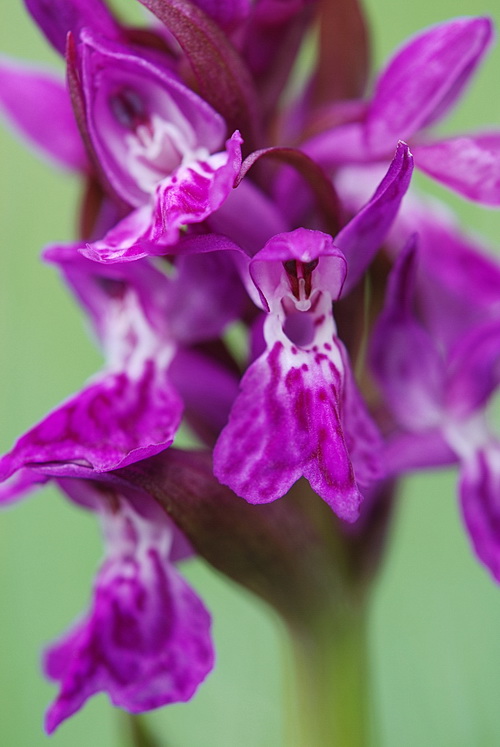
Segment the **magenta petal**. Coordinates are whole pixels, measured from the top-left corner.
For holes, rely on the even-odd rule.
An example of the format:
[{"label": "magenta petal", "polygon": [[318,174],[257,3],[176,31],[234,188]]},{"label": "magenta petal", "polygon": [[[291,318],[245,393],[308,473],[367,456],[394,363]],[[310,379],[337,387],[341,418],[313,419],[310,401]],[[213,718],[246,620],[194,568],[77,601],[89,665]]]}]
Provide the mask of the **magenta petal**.
[{"label": "magenta petal", "polygon": [[500,583],[500,510],[498,498],[500,494],[500,442],[491,442],[466,460],[462,467],[460,475],[460,493],[463,516],[476,553],[479,558],[490,571],[496,580]]},{"label": "magenta petal", "polygon": [[493,321],[479,326],[470,332],[455,348],[450,358],[446,394],[448,409],[455,417],[462,419],[483,408],[500,383],[500,321]]},{"label": "magenta petal", "polygon": [[348,267],[348,271],[343,291],[343,296],[347,294],[361,278],[377,251],[381,246],[397,213],[402,200],[409,186],[413,168],[413,160],[409,147],[400,141],[394,157],[385,176],[370,200],[340,232],[335,238],[335,242],[346,257]]},{"label": "magenta petal", "polygon": [[377,379],[394,416],[401,425],[413,431],[431,428],[439,424],[443,415],[442,393],[444,378],[441,361],[431,340],[420,327],[414,324],[396,324],[383,320],[378,326],[373,338],[372,363]]},{"label": "magenta petal", "polygon": [[383,445],[381,436],[368,411],[354,378],[346,352],[343,351],[345,380],[344,389],[343,427],[345,440],[354,471],[357,484],[363,487],[368,487],[384,476],[385,467],[382,463],[381,456]]},{"label": "magenta petal", "polygon": [[169,247],[178,242],[183,225],[202,222],[218,209],[231,192],[241,165],[241,136],[236,132],[226,144],[227,150],[207,157],[205,161],[193,162],[181,167],[170,177],[165,178],[157,187],[153,202],[135,210],[109,231],[106,236],[81,250],[84,255],[95,261],[106,263],[133,261],[149,256],[168,254]]},{"label": "magenta petal", "polygon": [[226,143],[226,151],[209,156],[205,160],[193,161],[179,168],[173,177],[165,180],[157,186],[155,198],[156,221],[154,227],[153,240],[160,240],[169,244],[175,243],[179,236],[179,230],[182,225],[198,223],[204,220],[221,206],[232,190],[241,166],[241,148],[242,140],[238,131]]},{"label": "magenta petal", "polygon": [[444,367],[439,353],[434,342],[417,320],[413,312],[414,288],[416,268],[415,244],[411,241],[398,259],[389,281],[385,307],[378,320],[372,335],[370,356],[372,369],[394,415],[400,424],[412,431],[418,431],[436,426],[442,419],[444,391]]},{"label": "magenta petal", "polygon": [[361,496],[356,484],[343,433],[339,410],[342,385],[340,372],[330,360],[330,355],[320,352],[310,354],[291,346],[287,349],[282,341],[276,341],[268,351],[250,366],[241,382],[241,391],[233,407],[228,424],[220,436],[214,451],[214,472],[218,479],[251,503],[266,503],[283,496],[302,475],[310,482],[311,486],[333,509],[344,520],[353,521],[358,517]]},{"label": "magenta petal", "polygon": [[366,122],[366,131],[368,143],[374,153],[384,154],[399,139],[408,139],[418,130],[443,114],[462,92],[463,88],[483,56],[492,38],[492,24],[488,18],[456,18],[435,26],[419,34],[403,47],[392,59],[379,79]]},{"label": "magenta petal", "polygon": [[[352,122],[335,127],[319,134],[308,140],[301,148],[313,159],[320,163],[323,168],[328,169],[351,163],[366,163],[368,153],[365,129],[362,123]],[[397,137],[392,144],[397,143]]]},{"label": "magenta petal", "polygon": [[413,197],[412,201],[403,212],[397,222],[398,243],[414,232],[418,232],[420,261],[418,288],[419,307],[431,336],[439,341],[446,349],[450,349],[469,332],[492,317],[498,317],[500,309],[500,267],[489,247],[476,238],[469,237],[463,233],[454,216],[443,208],[440,203],[418,202]]},{"label": "magenta petal", "polygon": [[124,373],[108,374],[96,380],[53,412],[19,439],[11,451],[0,460],[0,480],[5,479],[24,466],[37,465],[49,462],[79,462],[98,472],[111,470],[157,453],[171,444],[180,421],[182,405],[178,396],[169,384],[163,371],[152,361],[146,361],[142,370],[133,378]]},{"label": "magenta petal", "polygon": [[104,237],[78,249],[82,255],[96,262],[107,264],[135,261],[150,256],[166,253],[166,251],[161,243],[153,243],[150,237],[153,218],[153,206],[149,203],[133,211],[109,230]]},{"label": "magenta petal", "polygon": [[0,484],[0,505],[3,507],[24,497],[30,491],[46,483],[49,478],[47,476],[41,475],[27,468],[20,470],[5,481]]},{"label": "magenta petal", "polygon": [[500,206],[500,132],[459,136],[431,144],[414,146],[415,164],[429,175],[471,200],[487,205]]},{"label": "magenta petal", "polygon": [[120,33],[118,25],[105,4],[102,0],[24,0],[29,12],[48,40],[61,55],[65,56],[67,35],[70,30],[77,36],[82,28],[86,26],[109,38],[117,37]]},{"label": "magenta petal", "polygon": [[80,709],[86,700],[96,692],[106,691],[114,705],[134,713],[143,712],[169,703],[189,700],[213,666],[213,652],[210,637],[210,617],[199,599],[174,569],[169,560],[170,538],[168,529],[162,534],[128,506],[123,506],[116,512],[106,512],[104,527],[109,540],[107,557],[97,576],[92,608],[88,616],[46,653],[45,665],[46,675],[61,682],[60,694],[47,713],[46,728],[50,734],[64,720]]},{"label": "magenta petal", "polygon": [[251,6],[250,0],[195,0],[194,4],[198,6],[224,29],[228,31],[235,28],[245,20],[250,12]]},{"label": "magenta petal", "polygon": [[[160,347],[164,352],[171,341],[166,314],[166,300],[170,286],[170,279],[148,260],[137,262],[133,265],[126,263],[108,265],[97,265],[80,254],[81,244],[53,245],[44,251],[44,259],[58,266],[66,282],[91,319],[99,339],[117,367],[126,368],[136,348],[137,357],[156,357]],[[143,338],[147,345],[136,346],[139,338]],[[120,339],[124,344],[118,344]]]},{"label": "magenta petal", "polygon": [[412,470],[433,468],[457,463],[457,456],[444,439],[441,426],[418,432],[404,432],[391,435],[387,440],[383,454],[383,464],[388,475],[406,473]]},{"label": "magenta petal", "polygon": [[216,212],[211,215],[208,221],[211,230],[224,235],[236,242],[252,257],[273,235],[286,231],[288,227],[284,217],[274,202],[249,180],[245,179],[239,183],[238,188],[231,191],[226,200]]},{"label": "magenta petal", "polygon": [[87,157],[77,127],[68,93],[62,79],[54,74],[25,66],[10,60],[3,59],[0,63],[0,107],[11,122],[18,133],[24,137],[40,152],[62,167],[79,171],[85,171],[87,167]]}]

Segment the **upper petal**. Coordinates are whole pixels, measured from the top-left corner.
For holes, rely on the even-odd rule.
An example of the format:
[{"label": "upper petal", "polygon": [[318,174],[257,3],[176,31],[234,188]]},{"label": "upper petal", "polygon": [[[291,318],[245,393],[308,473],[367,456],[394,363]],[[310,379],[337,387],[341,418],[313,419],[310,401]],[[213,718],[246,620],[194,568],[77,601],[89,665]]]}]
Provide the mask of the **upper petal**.
[{"label": "upper petal", "polygon": [[311,278],[311,293],[319,289],[327,291],[332,299],[337,299],[341,292],[346,274],[346,262],[342,252],[337,249],[329,235],[319,231],[299,228],[294,231],[282,233],[272,237],[250,262],[250,275],[260,295],[265,308],[270,309],[280,303],[282,298],[291,294],[287,273],[284,268],[284,263],[297,261],[306,265],[315,264]]},{"label": "upper petal", "polygon": [[114,38],[120,35],[119,26],[105,4],[102,0],[24,0],[28,10],[48,40],[61,55],[65,56],[67,35],[70,31],[77,35],[82,28],[89,27],[109,38]]},{"label": "upper petal", "polygon": [[411,234],[418,233],[419,263],[417,285],[417,295],[419,311],[430,334],[445,351],[449,351],[471,331],[488,320],[500,316],[500,267],[493,254],[493,248],[477,237],[467,235],[460,226],[455,215],[438,200],[428,198],[424,200],[413,193],[406,200],[393,227],[390,243],[394,249],[404,243]]},{"label": "upper petal", "polygon": [[[126,263],[108,265],[95,263],[82,255],[82,244],[55,245],[46,249],[43,256],[46,261],[57,265],[64,279],[90,318],[103,347],[116,350],[117,342],[124,337],[129,338],[129,353],[140,336],[147,339],[154,346],[158,344],[159,339],[154,340],[151,333],[156,333],[156,338],[162,338],[163,348],[169,339],[166,311],[170,282],[169,278],[148,260],[138,262],[133,265]],[[129,328],[136,327],[135,333]]]},{"label": "upper petal", "polygon": [[427,430],[439,424],[442,418],[444,402],[444,365],[433,340],[416,318],[413,309],[416,268],[415,243],[411,240],[400,256],[390,276],[384,309],[377,322],[371,338],[370,360],[372,369],[383,392],[385,399],[398,422],[411,431]]},{"label": "upper petal", "polygon": [[413,159],[408,146],[400,141],[394,157],[385,176],[369,201],[340,232],[335,239],[336,243],[346,257],[348,267],[348,271],[343,291],[344,295],[350,291],[361,278],[377,251],[381,246],[395,218],[402,200],[409,186],[413,168]]},{"label": "upper petal", "polygon": [[241,165],[241,148],[242,140],[239,132],[235,132],[230,139],[226,141],[226,150],[198,161],[193,161],[178,170],[173,178],[165,180],[158,185],[155,197],[155,212],[153,232],[154,241],[158,239],[172,245],[178,239],[180,226],[202,222],[220,207],[232,190]]},{"label": "upper petal", "polygon": [[446,394],[446,399],[449,411],[457,418],[462,419],[485,407],[488,401],[500,383],[500,320],[494,320],[478,326],[467,334],[454,349],[449,360]]},{"label": "upper petal", "polygon": [[0,106],[17,131],[21,135],[42,154],[63,167],[78,171],[85,171],[88,166],[87,158],[74,116],[69,96],[63,81],[53,73],[32,68],[4,58],[0,62]]},{"label": "upper petal", "polygon": [[410,40],[389,62],[379,79],[366,121],[367,142],[374,153],[385,153],[399,139],[407,139],[418,130],[443,114],[458,97],[483,56],[492,38],[492,23],[487,17],[459,18],[431,27]]},{"label": "upper petal", "polygon": [[483,204],[495,206],[500,205],[500,131],[459,136],[428,144],[414,146],[415,163],[428,174],[465,197]]}]

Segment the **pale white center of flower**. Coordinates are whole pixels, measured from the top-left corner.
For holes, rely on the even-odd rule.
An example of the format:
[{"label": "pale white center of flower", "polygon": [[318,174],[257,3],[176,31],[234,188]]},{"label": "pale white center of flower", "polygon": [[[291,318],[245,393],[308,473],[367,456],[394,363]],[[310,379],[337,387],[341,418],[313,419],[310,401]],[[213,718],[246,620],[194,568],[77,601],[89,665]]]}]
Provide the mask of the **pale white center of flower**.
[{"label": "pale white center of flower", "polygon": [[206,159],[209,155],[208,150],[202,147],[193,148],[191,143],[194,139],[193,132],[185,131],[174,124],[165,120],[154,113],[147,122],[139,124],[135,130],[127,134],[125,138],[127,149],[127,169],[141,189],[146,192],[153,192],[158,182],[170,175],[180,167],[192,162]]}]

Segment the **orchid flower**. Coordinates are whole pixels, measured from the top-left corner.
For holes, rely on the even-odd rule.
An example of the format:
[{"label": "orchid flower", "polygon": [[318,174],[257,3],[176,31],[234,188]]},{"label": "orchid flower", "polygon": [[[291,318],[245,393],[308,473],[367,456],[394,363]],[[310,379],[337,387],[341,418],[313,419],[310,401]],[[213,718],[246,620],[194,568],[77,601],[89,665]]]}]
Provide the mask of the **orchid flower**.
[{"label": "orchid flower", "polygon": [[[13,449],[0,460],[0,474],[3,480],[27,464],[67,461],[82,463],[97,473],[111,470],[157,453],[171,445],[181,419],[183,404],[178,392],[170,382],[169,369],[179,347],[215,337],[231,319],[236,317],[241,306],[239,281],[226,253],[212,252],[179,258],[172,279],[145,260],[131,265],[102,266],[81,256],[74,246],[50,248],[45,257],[60,266],[67,281],[88,313],[106,358],[104,371],[92,379],[82,391],[69,399],[18,440]],[[228,387],[228,378],[195,356],[198,368]],[[186,388],[180,360],[177,366],[177,377],[182,391],[189,401],[194,384]],[[207,277],[211,279],[200,292],[199,279]],[[206,298],[216,299],[207,313]],[[216,395],[214,401],[221,403],[223,398]],[[195,292],[186,295],[189,287]]]},{"label": "orchid flower", "polygon": [[135,714],[171,703],[189,700],[213,666],[214,657],[210,636],[210,618],[201,601],[179,574],[173,564],[175,558],[174,529],[162,511],[142,495],[134,502],[119,493],[88,481],[66,478],[58,482],[69,498],[96,511],[101,521],[105,545],[105,559],[96,577],[91,610],[45,652],[44,667],[49,678],[60,683],[60,692],[46,715],[46,729],[49,734],[64,720],[80,709],[87,699],[99,691],[105,691],[113,704]]},{"label": "orchid flower", "polygon": [[[500,445],[500,438],[491,432],[486,416],[486,406],[498,383],[498,362],[500,338],[500,317],[497,309],[490,307],[489,317],[477,319],[478,302],[483,305],[494,283],[500,284],[500,270],[496,264],[462,245],[461,267],[463,275],[471,280],[471,269],[478,267],[484,280],[481,287],[476,287],[480,274],[475,272],[476,283],[460,295],[463,323],[460,328],[449,328],[444,319],[449,291],[441,280],[441,290],[432,292],[439,302],[426,310],[428,318],[416,315],[415,300],[425,301],[426,293],[419,294],[416,245],[413,240],[399,257],[391,276],[384,310],[373,333],[371,354],[373,369],[397,426],[389,438],[385,456],[388,469],[397,471],[458,461],[460,465],[460,494],[464,518],[477,554],[496,578],[500,581],[500,540],[497,527],[498,519],[497,499]],[[424,255],[424,261],[430,265],[436,262]],[[439,267],[440,248],[435,253]],[[460,291],[455,280],[455,292]]]},{"label": "orchid flower", "polygon": [[418,34],[399,49],[386,65],[376,81],[372,98],[359,109],[353,120],[325,131],[304,143],[303,149],[326,167],[333,168],[347,164],[386,161],[398,139],[409,142],[418,167],[430,176],[469,199],[490,205],[500,205],[500,132],[496,130],[437,139],[428,134],[428,128],[438,122],[459,99],[473,74],[481,62],[492,41],[492,24],[488,18],[472,17],[455,19],[437,25]]},{"label": "orchid flower", "polygon": [[191,555],[192,551],[184,537],[147,493],[132,489],[116,480],[88,480],[85,468],[59,462],[47,474],[25,467],[24,474],[32,477],[9,492],[4,483],[0,492],[0,500],[21,496],[28,486],[54,479],[70,501],[97,514],[101,523],[105,547],[105,557],[96,577],[91,608],[64,636],[48,648],[44,656],[44,669],[49,678],[60,684],[60,693],[46,714],[46,731],[50,734],[65,720],[78,711],[91,696],[102,691],[107,693],[112,703],[132,713],[138,713],[171,703],[189,700],[198,686],[212,669],[214,657],[210,633],[210,617],[199,598],[178,573],[174,563]]},{"label": "orchid flower", "polygon": [[227,129],[223,119],[205,102],[181,83],[171,71],[134,54],[123,46],[98,38],[87,29],[82,32],[79,48],[82,88],[89,137],[94,156],[105,179],[120,198],[136,209],[84,252],[92,259],[109,262],[138,259],[149,254],[166,254],[166,247],[177,243],[181,226],[202,221],[220,206],[230,192],[241,164],[240,145],[242,141],[237,132],[227,142],[225,151],[220,150]]},{"label": "orchid flower", "polygon": [[345,349],[337,336],[331,302],[339,299],[344,288],[348,291],[356,285],[386,235],[410,181],[412,162],[408,147],[401,143],[388,173],[365,208],[334,239],[322,232],[300,229],[274,236],[250,262],[250,274],[267,317],[264,327],[266,350],[248,369],[241,382],[241,392],[233,407],[229,423],[220,436],[214,452],[215,475],[249,502],[264,503],[283,496],[301,476],[306,477],[315,491],[346,521],[357,519],[361,497],[357,483],[367,486],[381,475],[376,455],[380,445],[377,429],[368,414],[356,386]]}]

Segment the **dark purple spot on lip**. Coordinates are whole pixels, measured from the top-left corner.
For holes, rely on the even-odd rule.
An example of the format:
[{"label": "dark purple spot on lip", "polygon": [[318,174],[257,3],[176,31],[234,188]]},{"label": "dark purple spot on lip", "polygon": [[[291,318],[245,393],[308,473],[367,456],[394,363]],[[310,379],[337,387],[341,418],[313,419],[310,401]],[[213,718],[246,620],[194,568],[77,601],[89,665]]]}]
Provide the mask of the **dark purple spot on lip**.
[{"label": "dark purple spot on lip", "polygon": [[332,350],[332,346],[328,343],[325,343],[324,345],[324,349],[328,351],[330,351]]},{"label": "dark purple spot on lip", "polygon": [[112,112],[117,122],[127,129],[134,131],[140,126],[148,123],[149,119],[143,99],[137,91],[131,88],[123,87],[109,97],[109,104]]},{"label": "dark purple spot on lip", "polygon": [[326,354],[317,352],[314,357],[314,360],[317,365],[321,364],[322,361],[326,361],[330,362],[329,358]]},{"label": "dark purple spot on lip", "polygon": [[318,258],[317,258],[313,260],[302,264],[304,275],[308,273],[310,273],[317,267],[319,260]]},{"label": "dark purple spot on lip", "polygon": [[126,285],[123,281],[115,279],[96,275],[94,278],[96,284],[111,298],[123,298],[126,292]]},{"label": "dark purple spot on lip", "polygon": [[295,260],[291,260],[283,262],[283,266],[288,275],[291,277],[297,278],[297,264]]},{"label": "dark purple spot on lip", "polygon": [[312,273],[318,264],[319,259],[315,259],[309,262],[303,262],[299,260],[288,260],[283,262],[283,266],[288,276],[291,290],[293,294],[297,299],[301,299],[301,291],[299,288],[299,279],[303,281],[302,291],[308,299],[312,291]]}]

